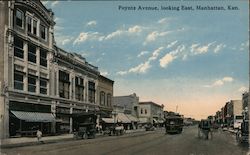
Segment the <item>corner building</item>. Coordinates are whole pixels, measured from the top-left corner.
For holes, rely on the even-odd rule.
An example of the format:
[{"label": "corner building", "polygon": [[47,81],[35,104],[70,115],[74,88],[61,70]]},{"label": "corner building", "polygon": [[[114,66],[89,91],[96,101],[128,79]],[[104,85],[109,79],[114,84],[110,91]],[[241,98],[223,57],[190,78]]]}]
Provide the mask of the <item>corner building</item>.
[{"label": "corner building", "polygon": [[97,95],[96,91],[98,86],[98,78],[100,75],[98,68],[88,63],[84,58],[77,54],[65,51],[56,46],[54,39],[54,15],[52,11],[47,9],[40,1],[34,1],[30,0],[22,1],[0,1],[0,94],[0,139],[8,138],[14,136],[30,136],[35,135],[36,130],[39,129],[46,135],[65,133],[70,133],[73,131],[72,126],[73,122],[72,118],[72,114],[77,113],[99,112],[99,105],[97,101]]}]

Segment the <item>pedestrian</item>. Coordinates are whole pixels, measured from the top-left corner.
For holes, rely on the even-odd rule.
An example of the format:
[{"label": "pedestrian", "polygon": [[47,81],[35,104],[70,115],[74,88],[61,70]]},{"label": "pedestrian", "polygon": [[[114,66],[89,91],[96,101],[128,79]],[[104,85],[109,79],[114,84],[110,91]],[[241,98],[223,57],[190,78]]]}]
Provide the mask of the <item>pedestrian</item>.
[{"label": "pedestrian", "polygon": [[37,135],[37,139],[39,143],[42,137],[42,132],[38,129],[36,135]]}]

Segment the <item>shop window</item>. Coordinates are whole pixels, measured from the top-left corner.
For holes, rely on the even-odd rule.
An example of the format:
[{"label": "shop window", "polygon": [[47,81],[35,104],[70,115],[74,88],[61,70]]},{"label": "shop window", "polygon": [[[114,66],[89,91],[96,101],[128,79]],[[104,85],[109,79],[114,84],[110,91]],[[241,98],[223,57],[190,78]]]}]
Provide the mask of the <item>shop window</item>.
[{"label": "shop window", "polygon": [[21,90],[23,90],[23,75],[19,73],[15,72],[14,75],[14,89]]},{"label": "shop window", "polygon": [[84,99],[84,82],[83,78],[77,77],[75,77],[75,96],[76,100],[81,101],[85,100]]},{"label": "shop window", "polygon": [[43,79],[40,79],[40,93],[43,94],[47,94],[47,80]]},{"label": "shop window", "polygon": [[46,34],[47,30],[46,27],[44,25],[40,25],[40,35],[42,39],[47,40],[47,32]]},{"label": "shop window", "polygon": [[70,83],[69,78],[69,74],[65,72],[61,71],[59,71],[59,96],[63,98],[69,99],[69,89]]},{"label": "shop window", "polygon": [[47,51],[46,51],[42,49],[40,49],[40,65],[46,67],[47,67]]},{"label": "shop window", "polygon": [[22,40],[16,37],[14,37],[14,56],[21,58],[24,58],[23,41]]},{"label": "shop window", "polygon": [[95,101],[95,83],[90,81],[88,83],[88,93],[89,101],[90,103],[94,103]]},{"label": "shop window", "polygon": [[100,105],[105,105],[105,92],[101,91],[100,94]]},{"label": "shop window", "polygon": [[36,92],[36,77],[29,75],[28,76],[28,91],[31,92]]},{"label": "shop window", "polygon": [[28,44],[28,61],[35,63],[36,63],[36,47],[34,45],[30,44]]},{"label": "shop window", "polygon": [[23,22],[24,16],[23,12],[19,11],[21,10],[16,10],[16,25],[22,28],[23,28]]}]

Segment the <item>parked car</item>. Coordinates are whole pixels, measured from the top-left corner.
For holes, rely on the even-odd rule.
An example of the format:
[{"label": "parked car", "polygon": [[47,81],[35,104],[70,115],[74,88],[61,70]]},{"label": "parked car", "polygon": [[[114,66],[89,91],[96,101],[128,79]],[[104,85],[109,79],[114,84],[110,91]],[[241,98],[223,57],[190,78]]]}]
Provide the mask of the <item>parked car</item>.
[{"label": "parked car", "polygon": [[146,131],[154,131],[155,129],[155,127],[150,123],[145,126]]}]

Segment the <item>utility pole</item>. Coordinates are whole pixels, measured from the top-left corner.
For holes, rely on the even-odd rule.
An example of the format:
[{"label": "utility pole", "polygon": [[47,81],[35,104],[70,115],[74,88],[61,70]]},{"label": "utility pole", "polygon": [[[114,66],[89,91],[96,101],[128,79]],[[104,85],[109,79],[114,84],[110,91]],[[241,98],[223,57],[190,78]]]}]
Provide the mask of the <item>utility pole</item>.
[{"label": "utility pole", "polygon": [[176,114],[178,109],[178,104],[176,107]]}]

